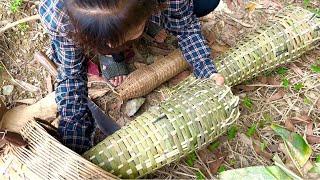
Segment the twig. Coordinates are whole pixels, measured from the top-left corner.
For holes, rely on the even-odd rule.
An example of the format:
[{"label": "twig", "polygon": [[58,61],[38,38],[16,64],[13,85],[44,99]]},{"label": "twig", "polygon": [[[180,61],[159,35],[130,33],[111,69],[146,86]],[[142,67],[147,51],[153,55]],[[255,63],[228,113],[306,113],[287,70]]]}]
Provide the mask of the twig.
[{"label": "twig", "polygon": [[0,29],[0,34],[1,34],[7,30],[13,27],[18,25],[19,24],[24,23],[26,22],[40,19],[40,16],[38,15],[32,15],[34,16],[27,17],[11,23],[7,24],[7,25]]}]

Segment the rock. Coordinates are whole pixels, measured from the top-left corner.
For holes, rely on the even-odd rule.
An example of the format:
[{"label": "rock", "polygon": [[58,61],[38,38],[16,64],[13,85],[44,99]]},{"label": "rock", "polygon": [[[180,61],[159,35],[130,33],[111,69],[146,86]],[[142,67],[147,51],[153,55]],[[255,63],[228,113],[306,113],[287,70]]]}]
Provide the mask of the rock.
[{"label": "rock", "polygon": [[6,85],[5,87],[4,85],[2,89],[3,95],[8,96],[12,94],[14,87],[13,85]]},{"label": "rock", "polygon": [[136,113],[144,103],[146,99],[144,98],[136,98],[138,99],[133,99],[127,102],[125,109],[125,113],[130,117],[134,116]]}]

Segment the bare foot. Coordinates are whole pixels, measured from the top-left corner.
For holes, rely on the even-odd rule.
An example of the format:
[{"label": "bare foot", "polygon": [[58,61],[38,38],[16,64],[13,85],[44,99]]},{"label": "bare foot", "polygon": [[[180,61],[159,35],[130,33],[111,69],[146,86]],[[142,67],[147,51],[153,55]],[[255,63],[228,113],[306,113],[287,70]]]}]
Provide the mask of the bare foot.
[{"label": "bare foot", "polygon": [[154,37],[156,42],[161,43],[163,43],[167,37],[168,36],[165,30],[166,29],[163,29]]},{"label": "bare foot", "polygon": [[126,76],[118,76],[116,77],[115,77],[109,80],[109,81],[112,85],[116,87],[122,84],[126,78]]}]

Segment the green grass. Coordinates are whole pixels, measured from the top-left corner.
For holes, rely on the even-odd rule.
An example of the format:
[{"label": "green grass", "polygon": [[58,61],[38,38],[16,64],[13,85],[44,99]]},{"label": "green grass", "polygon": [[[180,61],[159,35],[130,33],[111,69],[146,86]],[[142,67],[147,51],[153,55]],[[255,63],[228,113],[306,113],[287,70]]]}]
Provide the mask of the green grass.
[{"label": "green grass", "polygon": [[243,101],[243,102],[244,108],[245,106],[248,110],[252,110],[253,106],[253,102],[252,101],[249,97],[245,97]]},{"label": "green grass", "polygon": [[202,172],[200,171],[199,170],[196,174],[196,179],[199,180],[205,180],[206,178]]},{"label": "green grass", "polygon": [[24,0],[11,0],[10,5],[10,10],[15,13],[16,12],[19,10],[22,5],[23,1]]},{"label": "green grass", "polygon": [[299,91],[304,87],[304,84],[300,82],[300,83],[295,84],[294,86],[294,90]]},{"label": "green grass", "polygon": [[227,134],[228,140],[231,140],[235,138],[237,134],[238,130],[237,126],[233,125],[235,126],[230,127],[228,130]]},{"label": "green grass", "polygon": [[288,89],[290,85],[290,81],[288,79],[284,78],[283,80],[282,78],[282,86],[287,89]]},{"label": "green grass", "polygon": [[216,150],[220,145],[220,142],[219,141],[215,141],[208,146],[208,150],[212,152]]},{"label": "green grass", "polygon": [[288,71],[288,68],[284,67],[280,67],[276,70],[277,74],[281,75],[285,75]]},{"label": "green grass", "polygon": [[197,158],[196,154],[195,153],[194,151],[193,153],[192,153],[188,155],[187,155],[186,159],[186,163],[191,167],[193,167],[195,162]]},{"label": "green grass", "polygon": [[311,69],[313,73],[320,73],[320,66],[318,65],[311,65]]},{"label": "green grass", "polygon": [[225,165],[221,165],[218,170],[218,174],[219,173],[226,171],[227,169]]},{"label": "green grass", "polygon": [[316,158],[316,162],[319,163],[320,163],[320,155],[317,155]]},{"label": "green grass", "polygon": [[256,123],[252,125],[251,125],[247,131],[246,134],[248,137],[252,137],[255,133],[257,128],[257,124]]},{"label": "green grass", "polygon": [[19,30],[19,31],[24,32],[26,32],[28,30],[29,26],[28,27],[27,23],[22,23],[17,26]]}]

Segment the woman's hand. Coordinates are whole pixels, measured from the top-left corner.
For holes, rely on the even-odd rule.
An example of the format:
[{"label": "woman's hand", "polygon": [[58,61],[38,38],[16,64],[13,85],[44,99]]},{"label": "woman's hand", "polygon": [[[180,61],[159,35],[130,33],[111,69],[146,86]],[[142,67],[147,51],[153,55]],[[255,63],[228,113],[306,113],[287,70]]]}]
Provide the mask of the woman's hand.
[{"label": "woman's hand", "polygon": [[221,74],[216,73],[214,74],[213,74],[209,77],[214,80],[216,84],[221,86],[224,85],[225,79]]}]

